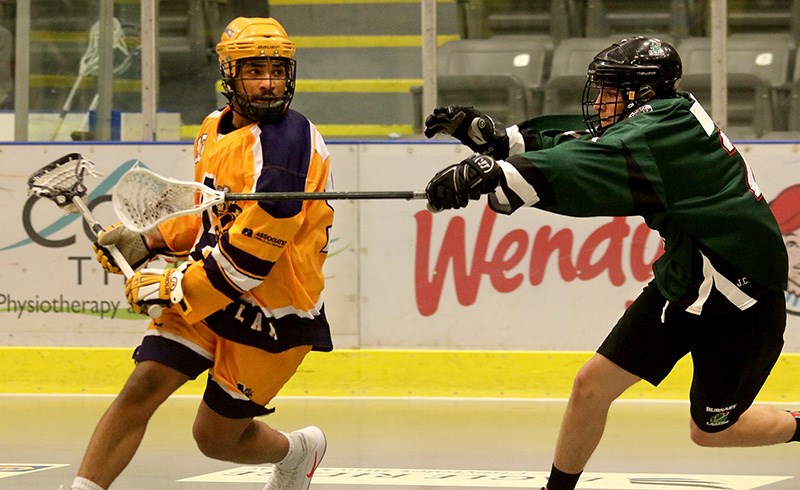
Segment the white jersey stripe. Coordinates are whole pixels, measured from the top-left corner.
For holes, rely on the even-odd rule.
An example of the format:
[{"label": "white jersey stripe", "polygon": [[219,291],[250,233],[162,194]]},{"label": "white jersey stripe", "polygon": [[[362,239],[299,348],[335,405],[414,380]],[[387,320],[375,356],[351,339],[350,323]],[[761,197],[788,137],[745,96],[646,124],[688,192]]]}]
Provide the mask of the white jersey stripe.
[{"label": "white jersey stripe", "polygon": [[701,254],[703,262],[703,275],[704,279],[699,288],[699,295],[696,301],[685,310],[688,312],[697,315],[702,313],[703,306],[708,299],[710,295],[712,288],[715,288],[737,307],[741,310],[745,310],[757,302],[756,300],[745,293],[728,279],[716,270],[714,268],[710,261],[705,255]]},{"label": "white jersey stripe", "polygon": [[[523,177],[513,165],[503,160],[496,161],[504,174],[507,186],[515,194],[524,202],[523,206],[531,206],[537,203],[540,199],[536,191],[532,185],[526,181]],[[506,197],[503,193],[502,198],[506,199],[505,204],[509,204]],[[500,196],[498,196],[498,200],[502,203]]]},{"label": "white jersey stripe", "polygon": [[509,140],[509,156],[520,154],[525,152],[525,143],[522,135],[517,125],[513,125],[506,129]]},{"label": "white jersey stripe", "polygon": [[211,255],[227,278],[240,289],[244,291],[248,291],[254,288],[263,282],[263,279],[253,278],[246,275],[236,269],[225,256],[221,252],[218,245],[212,249]]}]

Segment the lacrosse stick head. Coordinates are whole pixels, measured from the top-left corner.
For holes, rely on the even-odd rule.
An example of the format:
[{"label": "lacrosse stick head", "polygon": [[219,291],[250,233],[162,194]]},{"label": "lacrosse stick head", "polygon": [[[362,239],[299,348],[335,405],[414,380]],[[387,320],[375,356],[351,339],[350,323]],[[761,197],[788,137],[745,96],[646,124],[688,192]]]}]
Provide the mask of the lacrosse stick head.
[{"label": "lacrosse stick head", "polygon": [[163,177],[143,167],[134,167],[123,175],[116,185],[112,198],[113,208],[118,218],[126,228],[139,233],[144,233],[154,229],[158,224],[176,217],[196,213],[224,201],[224,193],[195,182],[184,181]]},{"label": "lacrosse stick head", "polygon": [[[96,21],[90,29],[89,39],[89,43],[86,51],[80,59],[79,73],[85,76],[98,76],[99,70],[100,22]],[[112,19],[113,39],[114,63],[113,74],[120,74],[127,70],[130,66],[132,61],[132,55],[126,43],[123,28],[119,20],[116,17]]]},{"label": "lacrosse stick head", "polygon": [[33,195],[53,201],[61,208],[70,213],[78,211],[74,203],[73,198],[85,199],[87,188],[84,181],[86,174],[95,176],[99,174],[93,170],[94,163],[86,159],[80,153],[71,153],[60,158],[43,167],[30,176],[28,180],[29,195]]}]

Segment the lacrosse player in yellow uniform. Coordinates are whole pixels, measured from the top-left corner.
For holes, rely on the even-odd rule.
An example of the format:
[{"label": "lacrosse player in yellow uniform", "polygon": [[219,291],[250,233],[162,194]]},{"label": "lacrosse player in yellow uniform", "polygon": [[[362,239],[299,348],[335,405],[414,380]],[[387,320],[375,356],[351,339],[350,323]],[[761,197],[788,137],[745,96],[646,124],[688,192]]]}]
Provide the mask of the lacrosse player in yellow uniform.
[{"label": "lacrosse player in yellow uniform", "polygon": [[[295,372],[309,350],[331,351],[332,343],[321,294],[324,286],[323,268],[334,211],[325,200],[227,203],[196,216],[177,218],[160,225],[156,232],[140,235],[117,225],[101,234],[95,247],[101,264],[112,272],[118,269],[104,247],[114,244],[131,264],[142,266],[152,259],[156,250],[187,254],[189,259],[177,268],[139,270],[126,283],[126,296],[137,313],[155,304],[165,307],[162,316],[152,321],[135,353],[136,366],[126,385],[97,425],[72,489],[107,489],[133,457],[144,434],[147,422],[161,403],[183,384],[208,370],[208,383],[192,429],[199,449],[208,457],[244,464],[276,464],[265,489],[306,490],[326,448],[325,435],[314,425],[289,433],[280,432],[253,418],[274,411],[266,406]],[[206,116],[194,146],[196,181],[227,192],[301,191],[314,193],[331,189],[329,152],[315,126],[299,113],[289,109],[295,86],[295,46],[279,23],[271,18],[236,18],[225,28],[217,48],[228,106]]]}]

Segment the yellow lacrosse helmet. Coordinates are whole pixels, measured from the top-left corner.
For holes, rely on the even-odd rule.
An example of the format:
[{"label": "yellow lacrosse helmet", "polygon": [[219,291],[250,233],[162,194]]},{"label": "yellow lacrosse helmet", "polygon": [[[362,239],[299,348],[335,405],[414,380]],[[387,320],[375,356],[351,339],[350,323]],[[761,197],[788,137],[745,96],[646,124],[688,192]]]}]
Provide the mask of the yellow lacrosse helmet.
[{"label": "yellow lacrosse helmet", "polygon": [[[295,84],[295,58],[296,46],[288,37],[286,31],[278,21],[272,18],[256,18],[238,17],[230,22],[223,31],[220,41],[216,46],[223,83],[223,93],[234,110],[238,110],[252,120],[274,119],[285,113],[293,97]],[[268,105],[252,103],[247,95],[236,94],[234,81],[239,75],[242,61],[263,58],[282,63],[286,69],[286,90],[283,96],[274,103]]]},{"label": "yellow lacrosse helmet", "polygon": [[[216,49],[221,67],[229,67],[235,69],[235,64],[230,63],[246,58],[259,57],[276,57],[294,59],[296,49],[295,44],[291,41],[282,25],[273,18],[252,18],[238,17],[229,23],[224,30]],[[236,77],[236,72],[227,74],[231,77]]]}]

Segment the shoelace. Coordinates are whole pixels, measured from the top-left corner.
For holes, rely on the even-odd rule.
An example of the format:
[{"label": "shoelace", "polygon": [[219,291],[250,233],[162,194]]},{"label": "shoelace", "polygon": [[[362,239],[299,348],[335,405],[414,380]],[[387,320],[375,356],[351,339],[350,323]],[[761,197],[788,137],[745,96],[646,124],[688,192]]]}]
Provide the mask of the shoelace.
[{"label": "shoelace", "polygon": [[304,476],[299,466],[288,469],[281,469],[276,464],[274,471],[276,482],[280,484],[279,488],[289,487],[290,488],[296,484],[298,480]]},{"label": "shoelace", "polygon": [[[301,460],[298,465],[291,468],[283,468],[278,464],[274,465],[273,474],[276,482],[279,483],[279,488],[289,487],[290,488],[295,485],[299,478],[305,477],[304,472],[301,467],[303,461]],[[303,445],[305,450],[305,441],[303,441]]]}]

